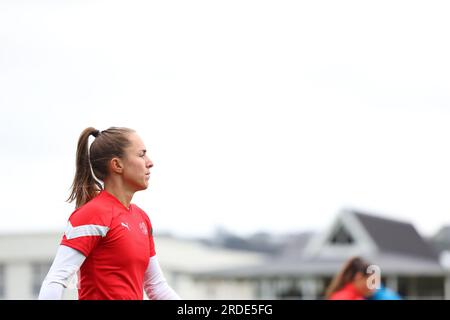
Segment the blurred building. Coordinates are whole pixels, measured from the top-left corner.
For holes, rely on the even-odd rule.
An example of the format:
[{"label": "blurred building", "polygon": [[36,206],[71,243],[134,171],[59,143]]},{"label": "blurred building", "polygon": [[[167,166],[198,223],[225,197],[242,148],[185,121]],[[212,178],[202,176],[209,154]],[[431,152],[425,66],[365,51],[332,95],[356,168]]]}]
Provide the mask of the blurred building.
[{"label": "blurred building", "polygon": [[0,235],[0,299],[32,299],[37,298],[43,280],[49,269],[52,260],[55,254],[60,237],[57,233],[33,234],[22,234],[4,234]]},{"label": "blurred building", "polygon": [[[170,285],[185,299],[321,299],[328,284],[349,257],[359,255],[380,268],[382,281],[407,299],[450,299],[450,274],[438,253],[431,245],[440,240],[442,250],[446,250],[447,228],[433,241],[424,240],[410,223],[380,217],[350,210],[343,210],[323,233],[302,233],[273,240],[269,234],[261,233],[244,240],[222,231],[217,241],[202,241],[155,235],[157,255],[164,273]],[[62,234],[58,232],[37,234],[0,234],[0,299],[36,299],[42,283],[56,252]],[[77,299],[76,276],[64,294],[65,299]]]},{"label": "blurred building", "polygon": [[448,270],[450,270],[450,226],[442,226],[438,232],[429,239],[429,241],[432,245],[439,256],[440,261],[442,266]]},{"label": "blurred building", "polygon": [[442,266],[434,248],[424,239],[419,234],[412,224],[349,210],[343,210],[327,230],[311,238],[305,246],[297,251],[292,247],[286,252],[271,256],[263,263],[257,267],[229,268],[218,271],[204,272],[197,273],[197,281],[237,283],[245,282],[253,287],[254,295],[250,298],[263,299],[320,299],[324,297],[324,291],[334,275],[339,271],[346,260],[352,256],[359,255],[380,268],[382,281],[406,299],[450,299],[450,279],[448,271]]}]

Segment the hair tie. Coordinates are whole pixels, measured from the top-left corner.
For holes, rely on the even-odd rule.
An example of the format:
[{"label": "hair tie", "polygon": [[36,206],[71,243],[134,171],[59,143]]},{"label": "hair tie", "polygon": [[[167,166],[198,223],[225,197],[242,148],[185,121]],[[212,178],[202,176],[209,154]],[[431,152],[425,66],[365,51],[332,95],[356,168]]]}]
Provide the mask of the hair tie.
[{"label": "hair tie", "polygon": [[100,134],[100,131],[98,130],[96,130],[91,133],[96,139]]}]

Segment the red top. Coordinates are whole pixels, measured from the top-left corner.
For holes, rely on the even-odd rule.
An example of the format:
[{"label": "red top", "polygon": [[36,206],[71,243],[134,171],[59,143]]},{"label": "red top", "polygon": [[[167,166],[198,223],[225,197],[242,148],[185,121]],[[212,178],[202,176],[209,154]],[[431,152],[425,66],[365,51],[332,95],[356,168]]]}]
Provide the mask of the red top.
[{"label": "red top", "polygon": [[151,223],[146,213],[134,204],[128,209],[114,196],[103,190],[93,199],[73,212],[69,219],[68,227],[62,239],[61,244],[80,251],[86,258],[80,269],[79,276],[79,287],[78,291],[80,300],[110,299],[143,300],[143,286],[144,274],[149,262],[150,257],[155,256],[155,251]]},{"label": "red top", "polygon": [[340,290],[335,292],[330,296],[329,300],[363,300],[366,298],[358,292],[355,286],[351,283],[349,283],[341,289]]}]

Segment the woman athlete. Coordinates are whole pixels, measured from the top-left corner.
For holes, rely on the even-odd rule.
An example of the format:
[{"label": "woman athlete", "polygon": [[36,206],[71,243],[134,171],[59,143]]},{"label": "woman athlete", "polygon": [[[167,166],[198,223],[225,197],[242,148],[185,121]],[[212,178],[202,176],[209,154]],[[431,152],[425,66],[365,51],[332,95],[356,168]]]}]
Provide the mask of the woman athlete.
[{"label": "woman athlete", "polygon": [[[138,191],[147,189],[153,164],[147,155],[146,147],[137,133],[133,129],[114,127],[101,131],[89,126],[82,132],[79,138],[76,156],[76,170],[69,202],[75,201],[76,208],[69,218],[68,224],[53,262],[40,290],[39,299],[62,299],[63,292],[72,276],[78,272],[78,299],[83,300],[115,300],[122,299],[142,300],[145,292],[149,299],[180,299],[164,278],[156,256],[151,223],[146,213],[136,205],[131,203],[134,193]],[[89,147],[89,136],[96,137]]]}]

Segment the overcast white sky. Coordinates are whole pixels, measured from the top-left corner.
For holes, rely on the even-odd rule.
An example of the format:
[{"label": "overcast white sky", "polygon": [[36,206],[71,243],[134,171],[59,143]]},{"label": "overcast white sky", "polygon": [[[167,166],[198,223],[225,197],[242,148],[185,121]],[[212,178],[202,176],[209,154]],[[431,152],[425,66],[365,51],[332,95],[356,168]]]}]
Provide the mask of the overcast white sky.
[{"label": "overcast white sky", "polygon": [[193,1],[71,1],[67,0],[27,1],[0,1],[0,132],[1,138],[0,231],[63,230],[74,205],[65,203],[74,172],[76,142],[81,131],[89,125],[103,130],[111,126],[127,126],[136,129],[145,142],[154,164],[150,190],[135,194],[134,202],[148,212],[156,230],[191,236],[209,235],[218,225],[242,235],[258,231],[283,232],[325,229],[342,208],[349,207],[412,222],[424,235],[433,234],[442,224],[450,224],[450,41],[450,3],[446,1],[265,1],[261,0]]}]

